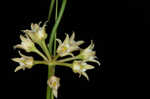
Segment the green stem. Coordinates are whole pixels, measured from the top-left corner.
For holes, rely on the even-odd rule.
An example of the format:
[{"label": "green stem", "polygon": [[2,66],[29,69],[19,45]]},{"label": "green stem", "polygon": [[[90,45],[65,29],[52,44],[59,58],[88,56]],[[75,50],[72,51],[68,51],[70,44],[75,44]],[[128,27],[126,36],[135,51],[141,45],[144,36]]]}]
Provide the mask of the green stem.
[{"label": "green stem", "polygon": [[[47,94],[46,99],[53,99],[54,97],[52,93],[52,89],[47,85]],[[55,69],[54,71],[54,66],[49,65],[48,68],[48,79],[52,76],[54,75]]]},{"label": "green stem", "polygon": [[51,93],[51,99],[54,99],[54,96],[52,92]]},{"label": "green stem", "polygon": [[[56,54],[56,41],[57,29],[54,37],[54,51],[53,55],[55,56]],[[55,23],[57,19],[58,6],[58,0],[56,0],[56,4],[55,17]],[[51,94],[51,99],[54,99],[54,96],[52,91]],[[55,75],[55,64],[53,69],[54,73]],[[58,59],[57,58],[57,57],[54,58]]]},{"label": "green stem", "polygon": [[45,39],[43,42],[42,40],[42,48],[45,53],[47,56],[49,60],[51,60],[51,56],[47,47],[45,43]]},{"label": "green stem", "polygon": [[43,52],[42,54],[37,48],[34,52],[41,56],[45,61],[48,61],[47,57],[44,55],[43,56]]},{"label": "green stem", "polygon": [[[57,33],[57,29],[56,32],[54,36],[54,51],[53,55],[55,56],[56,54],[56,43]],[[55,22],[56,22],[58,15],[58,0],[56,0],[56,4],[55,17]]]},{"label": "green stem", "polygon": [[49,39],[49,45],[50,53],[52,53],[52,49],[51,51],[53,44],[52,46],[54,38],[56,31],[58,27],[63,14],[66,4],[66,1],[68,0],[63,0],[60,12],[59,11],[59,15],[56,21],[52,30],[51,35]]},{"label": "green stem", "polygon": [[59,57],[58,53],[54,58],[53,61],[56,61]]},{"label": "green stem", "polygon": [[55,65],[68,67],[71,68],[72,68],[72,64],[66,63],[64,63],[56,62]]},{"label": "green stem", "polygon": [[[56,1],[56,12],[55,19],[56,21],[52,30],[51,35],[49,39],[49,43],[48,46],[50,54],[51,55],[52,55],[52,51],[53,47],[52,49],[53,43],[54,41],[54,56],[56,53],[56,32],[62,16],[65,8],[66,2],[66,0],[63,0],[60,12],[58,18],[56,17],[57,15],[58,1]],[[53,74],[54,76],[55,70],[55,66],[51,66],[51,64],[49,64],[48,69],[48,78],[50,78]],[[47,94],[46,99],[54,99],[54,94],[53,96],[52,90],[48,85],[47,87]],[[48,21],[50,21],[51,16],[53,8],[54,2],[54,0],[52,0],[51,3],[49,12]]]},{"label": "green stem", "polygon": [[[49,86],[47,86],[47,95],[46,95],[46,99],[54,99],[54,97],[52,93],[52,89]],[[51,76],[54,75],[54,72],[55,72],[55,67],[51,66],[51,65],[48,65],[48,80]],[[55,0],[51,0],[50,7],[49,7],[48,22],[50,22],[51,14],[52,14],[53,6],[54,6]],[[45,44],[43,46],[45,46],[46,49],[46,53],[50,51],[51,52],[52,48],[49,49],[49,51],[47,51],[47,48]],[[48,57],[49,57],[50,60],[50,56],[49,55],[52,55],[52,53],[49,54],[49,55],[47,54]]]},{"label": "green stem", "polygon": [[54,38],[54,50],[53,54],[55,57],[56,53],[56,34],[58,33],[55,33]]},{"label": "green stem", "polygon": [[34,65],[39,64],[43,64],[48,65],[48,62],[44,61],[34,60]]},{"label": "green stem", "polygon": [[55,17],[55,22],[57,20],[58,14],[58,0],[56,0],[56,4]]},{"label": "green stem", "polygon": [[50,7],[49,8],[48,21],[49,23],[50,21],[50,20],[53,9],[55,1],[56,0],[51,0]]},{"label": "green stem", "polygon": [[63,60],[58,60],[58,62],[66,62],[71,61],[76,59],[80,59],[77,57],[70,57],[72,58],[61,59]]}]

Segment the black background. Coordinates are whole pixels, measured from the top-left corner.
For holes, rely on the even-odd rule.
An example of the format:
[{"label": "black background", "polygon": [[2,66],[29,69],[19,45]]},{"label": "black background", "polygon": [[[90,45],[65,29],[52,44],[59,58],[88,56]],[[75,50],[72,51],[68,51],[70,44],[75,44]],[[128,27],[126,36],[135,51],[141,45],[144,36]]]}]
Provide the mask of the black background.
[{"label": "black background", "polygon": [[[79,78],[78,75],[74,74],[70,69],[57,67],[56,70],[56,76],[61,77],[61,86],[59,90],[59,99],[100,99],[98,98],[104,99],[107,97],[125,97],[131,95],[135,95],[132,93],[139,89],[139,87],[137,88],[139,78],[142,70],[139,65],[142,59],[138,57],[143,54],[144,45],[148,42],[148,37],[150,21],[149,16],[149,7],[148,2],[141,1],[137,1],[130,0],[123,2],[119,1],[115,1],[83,0],[68,0],[65,12],[60,24],[58,31],[58,38],[64,39],[66,32],[71,35],[72,31],[76,31],[76,40],[86,40],[84,47],[90,44],[90,40],[94,40],[96,46],[95,47],[96,52],[99,59],[102,64],[99,68],[95,63],[95,69],[87,72],[90,79],[89,83],[84,77]],[[46,91],[47,71],[47,67],[38,65],[30,70],[22,71],[15,73],[13,71],[18,64],[11,61],[10,58],[18,56],[18,52],[11,47],[21,42],[19,40],[19,35],[21,34],[20,30],[30,28],[31,22],[36,23],[47,20],[48,11],[49,5],[49,0],[16,0],[11,2],[10,0],[8,8],[5,12],[10,12],[4,14],[6,19],[5,31],[8,39],[7,46],[7,54],[8,80],[8,86],[7,93],[9,93],[8,97],[18,99],[22,98],[35,99],[44,99]],[[107,48],[107,54],[109,62],[105,62],[107,63],[104,68],[104,38],[105,40],[105,51]],[[51,26],[49,26],[46,32],[50,33],[51,29]],[[32,53],[29,55],[34,55],[38,59],[39,57]],[[138,60],[138,66],[136,64]],[[59,1],[59,6],[61,3]]]}]

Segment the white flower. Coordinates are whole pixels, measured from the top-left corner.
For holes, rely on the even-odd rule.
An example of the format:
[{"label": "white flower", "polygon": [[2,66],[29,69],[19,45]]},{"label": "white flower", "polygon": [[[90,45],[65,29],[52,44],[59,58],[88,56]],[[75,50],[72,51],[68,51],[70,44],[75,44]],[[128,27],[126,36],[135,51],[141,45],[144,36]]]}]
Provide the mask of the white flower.
[{"label": "white flower", "polygon": [[73,63],[73,67],[72,68],[74,73],[79,73],[81,77],[81,75],[82,75],[86,77],[87,79],[88,81],[89,79],[89,78],[87,74],[86,73],[87,70],[93,69],[95,68],[91,65],[89,65],[85,62],[81,61],[74,61]]},{"label": "white flower", "polygon": [[17,72],[17,71],[22,69],[25,70],[25,68],[31,69],[34,64],[34,60],[33,57],[26,56],[22,54],[19,52],[19,53],[21,57],[19,58],[12,58],[12,60],[19,63],[20,64],[17,68],[16,66],[15,72]]},{"label": "white flower", "polygon": [[57,47],[57,52],[61,57],[69,55],[72,55],[73,56],[72,52],[80,49],[79,45],[83,44],[85,42],[83,41],[76,41],[74,40],[75,36],[75,34],[74,32],[70,38],[69,37],[68,33],[67,35],[66,33],[66,37],[63,43],[62,42],[60,39],[57,39],[57,40],[59,44],[58,49]]},{"label": "white flower", "polygon": [[25,38],[22,34],[21,36],[20,34],[21,44],[17,44],[17,45],[13,47],[15,48],[19,48],[23,49],[27,52],[31,52],[35,50],[36,49],[34,44],[30,38],[26,35],[26,36]]},{"label": "white flower", "polygon": [[55,76],[52,76],[48,79],[47,84],[48,84],[50,88],[52,88],[53,93],[56,98],[58,97],[58,89],[60,86],[60,78],[59,78]]},{"label": "white flower", "polygon": [[39,24],[33,24],[32,22],[31,26],[31,30],[26,30],[22,31],[24,32],[29,35],[29,36],[33,41],[34,42],[39,44],[41,41],[41,40],[45,40],[47,38],[47,34],[45,29],[46,25],[47,22],[46,21],[42,27],[40,27],[40,25],[41,21]]},{"label": "white flower", "polygon": [[92,62],[94,62],[98,64],[99,66],[100,64],[100,62],[94,59],[98,57],[94,56],[97,54],[95,53],[97,52],[93,51],[94,45],[92,40],[91,43],[87,48],[86,48],[82,50],[81,51],[78,57],[84,61],[87,62],[87,61]]}]

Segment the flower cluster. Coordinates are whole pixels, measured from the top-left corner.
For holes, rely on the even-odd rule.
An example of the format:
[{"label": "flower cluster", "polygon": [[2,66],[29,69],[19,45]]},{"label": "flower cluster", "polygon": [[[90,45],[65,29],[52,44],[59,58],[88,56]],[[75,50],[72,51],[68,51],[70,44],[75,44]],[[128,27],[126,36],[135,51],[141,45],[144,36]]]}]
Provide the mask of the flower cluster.
[{"label": "flower cluster", "polygon": [[[56,56],[52,56],[49,50],[47,45],[46,47],[45,41],[47,37],[46,28],[45,30],[46,25],[46,21],[42,27],[40,27],[40,23],[38,24],[31,24],[31,30],[23,30],[23,31],[25,34],[25,36],[21,35],[20,34],[21,44],[17,44],[17,45],[13,47],[18,48],[19,48],[24,50],[29,53],[29,52],[33,52],[38,54],[39,55],[44,59],[42,60],[33,60],[36,59],[30,56],[27,56],[23,55],[20,51],[19,53],[21,57],[19,58],[12,58],[12,60],[19,63],[20,64],[17,68],[16,66],[15,72],[16,72],[22,69],[25,70],[27,67],[27,69],[31,69],[34,65],[39,64],[44,64],[50,66],[65,66],[71,68],[74,73],[78,73],[79,74],[79,78],[82,74],[88,81],[89,79],[89,78],[86,72],[88,70],[94,69],[94,66],[91,65],[86,62],[94,62],[100,65],[99,61],[97,60],[96,53],[97,52],[93,51],[94,47],[94,44],[92,40],[91,43],[86,49],[80,48],[80,45],[84,43],[84,41],[75,41],[75,33],[71,33],[73,34],[69,37],[69,36],[67,33],[65,39],[63,42],[59,39],[57,37],[58,44],[59,44],[56,51]],[[58,89],[60,86],[60,78],[56,77],[54,74],[48,79],[47,83],[49,86],[53,90],[53,94],[56,98],[58,96],[57,94]],[[40,46],[43,51],[41,52],[36,46],[36,44]],[[80,51],[79,55],[74,55],[75,50],[76,51]],[[69,57],[65,58],[65,56],[69,56],[67,55],[72,55],[68,58]],[[72,63],[68,62],[71,61],[72,61]],[[61,59],[58,58],[61,57]]]},{"label": "flower cluster", "polygon": [[[94,50],[93,52],[94,45],[92,40],[91,43],[87,48],[83,49],[82,50],[79,46],[85,42],[83,41],[76,41],[74,40],[75,36],[75,34],[74,32],[70,38],[69,37],[67,34],[66,37],[63,43],[62,42],[60,39],[57,39],[57,40],[59,44],[57,51],[57,54],[62,57],[67,55],[71,55],[73,57],[68,59],[67,61],[66,59],[63,61],[63,60],[60,62],[64,62],[68,61],[68,60],[71,61],[69,59],[73,59],[74,60],[72,65],[72,69],[74,73],[79,73],[81,77],[81,75],[82,75],[86,77],[88,79],[89,79],[86,73],[84,72],[89,69],[93,69],[95,68],[91,65],[87,64],[87,62],[95,62],[99,65],[100,65],[99,61],[96,60],[97,57],[95,56],[96,52]],[[75,51],[80,51],[80,54],[76,56],[73,55],[74,50]]]}]

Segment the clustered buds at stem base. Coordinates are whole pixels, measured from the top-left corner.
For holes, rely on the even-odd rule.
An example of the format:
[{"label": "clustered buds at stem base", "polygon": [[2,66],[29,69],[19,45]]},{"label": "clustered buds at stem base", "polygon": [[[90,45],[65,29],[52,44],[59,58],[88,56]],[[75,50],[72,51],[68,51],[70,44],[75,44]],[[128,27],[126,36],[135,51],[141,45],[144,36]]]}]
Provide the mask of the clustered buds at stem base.
[{"label": "clustered buds at stem base", "polygon": [[[72,69],[74,73],[78,73],[80,76],[82,75],[87,78],[88,81],[89,79],[89,78],[86,72],[88,70],[94,69],[94,66],[87,64],[87,62],[94,62],[100,65],[99,61],[96,60],[96,53],[97,52],[93,51],[94,45],[92,40],[91,43],[87,48],[83,49],[82,50],[79,46],[85,42],[83,41],[75,41],[75,33],[72,33],[71,38],[67,33],[65,39],[63,42],[59,39],[57,39],[57,40],[59,44],[56,51],[56,55],[54,56],[50,55],[50,53],[46,44],[45,41],[47,37],[46,31],[45,29],[46,23],[44,23],[43,27],[39,27],[40,23],[38,24],[31,24],[31,30],[25,30],[25,36],[20,35],[21,42],[22,40],[21,44],[16,45],[15,48],[20,48],[26,51],[27,52],[34,52],[36,53],[44,59],[42,60],[34,60],[34,58],[30,56],[26,56],[22,54],[19,51],[21,58],[13,58],[12,60],[19,63],[20,64],[15,70],[16,73],[18,70],[27,68],[30,69],[37,64],[43,64],[49,66],[49,67],[60,66],[68,67]],[[48,85],[53,89],[53,93],[56,98],[57,96],[57,91],[60,85],[59,82],[59,78],[53,75],[49,78],[48,83]],[[43,52],[39,51],[36,47],[34,43],[37,43],[41,48]],[[76,51],[80,51],[80,54],[76,56],[72,53]],[[68,55],[71,55],[71,57],[67,58],[63,58]],[[72,60],[72,63],[68,63],[66,62],[71,62]],[[43,53],[44,51],[44,55]],[[59,59],[60,58],[62,59]]]}]

